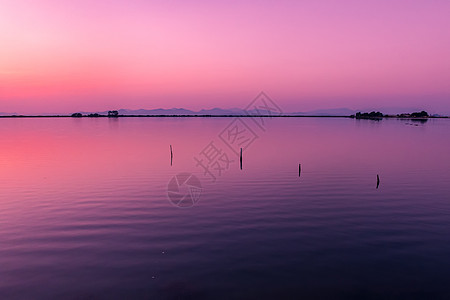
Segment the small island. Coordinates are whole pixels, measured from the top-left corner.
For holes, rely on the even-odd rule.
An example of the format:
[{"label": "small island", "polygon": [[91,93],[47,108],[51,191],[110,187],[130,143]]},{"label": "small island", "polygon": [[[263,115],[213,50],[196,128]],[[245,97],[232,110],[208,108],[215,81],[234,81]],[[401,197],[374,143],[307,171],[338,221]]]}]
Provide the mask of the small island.
[{"label": "small island", "polygon": [[86,118],[116,118],[125,117],[129,118],[136,117],[176,117],[180,118],[193,117],[212,118],[210,117],[221,118],[233,117],[248,118],[308,118],[350,118],[357,119],[380,120],[384,118],[411,119],[409,120],[425,122],[430,118],[448,118],[450,117],[436,114],[431,115],[425,111],[409,113],[394,114],[384,114],[378,111],[364,112],[358,112],[352,115],[342,114],[315,114],[293,113],[267,114],[245,114],[245,112],[231,112],[223,109],[223,112],[211,114],[203,111],[195,112],[183,109],[174,110],[157,109],[153,110],[139,110],[135,111],[123,110],[112,110],[101,112],[76,112],[71,114],[61,115],[40,115],[0,114],[0,118]]},{"label": "small island", "polygon": [[426,120],[429,118],[437,118],[441,116],[431,116],[425,111],[409,113],[406,113],[394,115],[385,115],[380,112],[377,112],[373,111],[369,113],[365,112],[366,113],[359,112],[354,115],[351,115],[350,118],[361,119],[380,120],[384,118],[397,118],[401,119],[422,120]]},{"label": "small island", "polygon": [[[91,118],[106,117],[115,118],[119,117],[119,112],[116,110],[111,110],[113,111],[108,111],[108,115],[104,115],[97,113],[90,113],[84,116]],[[79,118],[83,117],[83,114],[78,112],[76,113],[71,114],[71,117],[75,118]]]},{"label": "small island", "polygon": [[359,112],[354,115],[349,116],[352,118],[361,119],[374,119],[378,120],[383,118],[384,115],[380,112],[377,112],[373,111],[369,113],[363,113]]}]

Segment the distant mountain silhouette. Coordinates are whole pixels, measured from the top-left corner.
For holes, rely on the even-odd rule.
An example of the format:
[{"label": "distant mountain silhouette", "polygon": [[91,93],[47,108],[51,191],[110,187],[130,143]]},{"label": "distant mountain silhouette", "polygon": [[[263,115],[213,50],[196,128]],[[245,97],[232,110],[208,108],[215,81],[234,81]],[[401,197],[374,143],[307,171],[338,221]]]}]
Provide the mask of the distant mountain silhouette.
[{"label": "distant mountain silhouette", "polygon": [[[119,115],[138,115],[142,116],[163,115],[197,115],[218,116],[223,115],[227,116],[246,115],[246,113],[243,109],[237,108],[233,108],[225,109],[216,107],[211,109],[203,109],[196,111],[183,108],[176,108],[166,109],[162,108],[154,109],[118,109]],[[372,107],[368,108],[354,110],[347,108],[341,108],[321,109],[299,112],[284,111],[283,115],[302,116],[349,116],[361,111],[378,111],[388,115],[395,115],[407,112],[421,111],[421,108],[403,107],[385,107],[387,108],[379,107]],[[87,116],[91,114],[96,114],[107,116],[108,114],[108,110],[104,111],[75,111],[69,114],[43,113],[37,114],[43,116],[66,115],[70,115],[73,113],[80,113],[84,116]],[[19,115],[16,113],[10,113],[0,112],[0,116],[6,116]],[[251,111],[251,115],[257,115],[257,111]],[[31,114],[22,114],[26,116]],[[449,115],[447,114],[439,114],[442,115]]]},{"label": "distant mountain silhouette", "polygon": [[[160,108],[156,109],[139,109],[135,110],[127,109],[119,109],[119,115],[210,115],[214,116],[223,115],[246,115],[246,112],[242,109],[236,108],[224,109],[220,108],[204,109],[197,111],[181,108],[177,108],[167,109]],[[334,109],[325,109],[315,110],[303,112],[294,112],[296,113],[285,112],[284,114],[288,115],[321,116],[348,116],[355,113],[357,111],[346,108],[336,108]],[[107,115],[108,111],[103,111],[101,112],[95,112],[103,115]],[[79,112],[85,115],[90,114],[94,112]],[[253,114],[257,114],[256,111],[249,111]]]},{"label": "distant mountain silhouette", "polygon": [[321,109],[303,112],[299,112],[291,113],[291,115],[295,115],[314,116],[348,116],[355,113],[357,111],[346,108],[336,108],[332,109]]},{"label": "distant mountain silhouette", "polygon": [[[242,109],[236,108],[224,109],[220,108],[204,109],[197,111],[181,108],[175,108],[167,109],[160,108],[156,109],[139,109],[135,110],[129,109],[119,109],[119,115],[209,115],[213,116],[224,115],[246,115],[246,112]],[[284,112],[285,115],[304,116],[348,116],[353,115],[360,111],[372,111],[370,110],[365,110],[361,109],[355,110],[347,108],[332,108],[330,109],[320,109],[301,112]],[[421,111],[417,109],[401,108],[397,108],[377,109],[386,114],[395,114],[407,111]],[[109,111],[104,111],[100,112],[79,112],[85,115],[96,113],[103,115],[107,115]],[[256,116],[256,111],[249,111]]]},{"label": "distant mountain silhouette", "polygon": [[[246,113],[242,110],[237,108],[225,109],[218,108],[208,109],[203,109],[199,111],[195,111],[182,108],[177,108],[167,109],[159,108],[157,109],[139,109],[135,110],[125,109],[119,109],[119,115],[242,115]],[[100,114],[108,114],[108,110],[103,112],[97,112]],[[87,114],[86,112],[82,112],[83,114]]]},{"label": "distant mountain silhouette", "polygon": [[17,115],[17,113],[10,113],[0,112],[0,116],[6,116]]}]

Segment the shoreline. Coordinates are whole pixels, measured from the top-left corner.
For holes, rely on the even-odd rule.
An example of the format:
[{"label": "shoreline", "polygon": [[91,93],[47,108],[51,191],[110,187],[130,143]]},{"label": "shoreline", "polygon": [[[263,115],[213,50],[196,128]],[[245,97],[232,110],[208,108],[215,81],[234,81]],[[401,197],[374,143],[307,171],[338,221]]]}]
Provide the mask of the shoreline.
[{"label": "shoreline", "polygon": [[47,115],[49,116],[41,115],[11,115],[9,116],[0,116],[0,118],[72,118],[76,119],[83,118],[109,118],[113,119],[118,118],[149,118],[158,117],[156,118],[168,117],[175,118],[173,117],[193,118],[229,118],[236,117],[257,118],[262,117],[266,118],[270,118],[274,117],[276,118],[291,117],[312,117],[335,118],[352,118],[349,116],[310,116],[288,115],[262,115],[258,116],[246,115],[121,115],[112,117],[105,115],[101,115],[93,117],[87,116],[73,117],[69,115]]},{"label": "shoreline", "polygon": [[72,119],[88,118],[92,119],[97,118],[109,118],[113,119],[120,118],[163,118],[167,117],[171,118],[175,118],[179,117],[184,118],[231,118],[235,117],[244,118],[261,118],[259,117],[268,118],[348,118],[360,120],[370,120],[393,119],[416,120],[439,119],[448,119],[448,116],[429,117],[423,118],[388,116],[384,116],[380,118],[356,118],[353,116],[334,116],[312,115],[262,115],[258,116],[248,115],[121,115],[112,117],[105,115],[101,115],[93,117],[87,116],[74,117],[70,115],[7,115],[5,116],[0,116],[0,118],[74,118]]}]

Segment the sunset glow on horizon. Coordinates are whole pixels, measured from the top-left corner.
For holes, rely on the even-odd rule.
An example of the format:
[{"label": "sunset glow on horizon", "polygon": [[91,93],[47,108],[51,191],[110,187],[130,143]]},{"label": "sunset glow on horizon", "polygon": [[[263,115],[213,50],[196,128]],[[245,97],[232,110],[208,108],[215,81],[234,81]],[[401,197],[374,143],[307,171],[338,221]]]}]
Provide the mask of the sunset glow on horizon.
[{"label": "sunset glow on horizon", "polygon": [[140,109],[183,107],[190,109],[243,107],[262,90],[275,98],[285,111],[302,111],[315,109],[343,107],[358,109],[377,107],[416,107],[426,109],[433,113],[450,113],[450,2],[445,0],[429,1],[371,1],[181,1],[114,0],[110,1],[2,0],[0,6],[0,112],[29,114],[50,113],[69,113],[77,111],[101,111],[121,108]]}]

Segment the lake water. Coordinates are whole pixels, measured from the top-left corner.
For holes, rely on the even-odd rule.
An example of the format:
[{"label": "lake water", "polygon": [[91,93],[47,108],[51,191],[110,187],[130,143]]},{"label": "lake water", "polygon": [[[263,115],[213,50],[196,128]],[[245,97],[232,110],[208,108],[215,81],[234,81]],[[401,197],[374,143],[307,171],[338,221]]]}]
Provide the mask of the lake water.
[{"label": "lake water", "polygon": [[[378,121],[337,118],[273,118],[257,124],[257,119],[209,118],[64,118],[0,119],[0,299],[280,299],[284,298],[307,299],[450,299],[450,120],[432,118],[425,123],[397,119]],[[244,147],[241,171],[238,153]],[[173,148],[173,160],[171,165],[170,144]],[[377,174],[381,180],[377,189]]]}]

